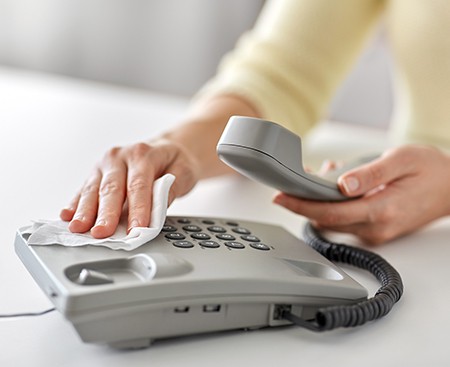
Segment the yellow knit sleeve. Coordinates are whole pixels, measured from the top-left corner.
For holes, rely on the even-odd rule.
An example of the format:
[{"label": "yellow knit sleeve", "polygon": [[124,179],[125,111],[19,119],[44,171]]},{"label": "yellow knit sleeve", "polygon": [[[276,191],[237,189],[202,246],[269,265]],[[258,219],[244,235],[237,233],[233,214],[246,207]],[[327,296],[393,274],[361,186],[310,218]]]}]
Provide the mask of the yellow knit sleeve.
[{"label": "yellow knit sleeve", "polygon": [[204,86],[197,96],[199,99],[218,94],[231,94],[244,97],[267,119],[280,123],[301,135],[320,119],[336,88],[345,75],[363,44],[380,13],[384,4],[382,0],[275,0],[267,2],[254,28],[240,39],[235,49],[222,60],[217,75]]}]

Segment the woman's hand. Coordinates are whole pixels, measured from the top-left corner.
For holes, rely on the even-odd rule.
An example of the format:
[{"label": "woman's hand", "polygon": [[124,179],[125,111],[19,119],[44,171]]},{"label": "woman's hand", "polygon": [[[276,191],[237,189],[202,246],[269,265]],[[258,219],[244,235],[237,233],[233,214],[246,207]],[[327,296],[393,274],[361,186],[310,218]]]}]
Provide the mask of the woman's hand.
[{"label": "woman's hand", "polygon": [[91,234],[97,238],[104,238],[114,234],[126,201],[128,208],[128,229],[149,225],[152,202],[152,189],[154,181],[166,173],[172,173],[176,178],[169,192],[169,204],[177,197],[181,196],[190,191],[198,180],[198,165],[194,157],[179,145],[168,140],[160,139],[151,144],[139,143],[127,147],[113,148],[107,152],[68,207],[61,211],[60,218],[66,221],[70,221],[69,228],[72,232],[81,233],[91,230]]},{"label": "woman's hand", "polygon": [[63,209],[60,214],[61,220],[70,221],[69,228],[72,232],[83,233],[91,230],[91,234],[97,238],[104,238],[114,234],[126,202],[128,209],[128,229],[149,225],[152,203],[153,181],[167,173],[172,173],[176,178],[169,192],[169,204],[176,198],[188,193],[200,179],[232,172],[232,170],[218,159],[216,152],[216,145],[230,116],[239,115],[258,117],[258,113],[250,103],[241,97],[230,95],[218,95],[200,101],[193,105],[188,115],[176,128],[166,132],[159,138],[150,143],[139,143],[126,147],[114,148],[109,150],[67,208]]},{"label": "woman's hand", "polygon": [[343,194],[356,199],[343,202],[323,202],[304,200],[281,193],[275,195],[274,202],[294,212],[309,218],[319,228],[354,234],[369,244],[379,244],[411,232],[440,217],[450,214],[450,157],[435,148],[415,145],[409,145],[390,150],[377,159],[352,170],[339,177],[338,185]]}]

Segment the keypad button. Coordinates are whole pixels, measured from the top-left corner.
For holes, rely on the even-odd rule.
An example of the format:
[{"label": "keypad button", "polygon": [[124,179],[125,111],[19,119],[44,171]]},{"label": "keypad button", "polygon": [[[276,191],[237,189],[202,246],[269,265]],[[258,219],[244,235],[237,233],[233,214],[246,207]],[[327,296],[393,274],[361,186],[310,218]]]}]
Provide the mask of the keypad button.
[{"label": "keypad button", "polygon": [[218,242],[214,241],[203,241],[199,242],[199,244],[204,247],[211,248],[216,248],[220,247],[220,244]]},{"label": "keypad button", "polygon": [[183,226],[183,229],[189,232],[201,232],[202,229],[198,226],[196,225],[192,225],[191,224]]},{"label": "keypad button", "polygon": [[218,234],[215,236],[219,239],[229,241],[234,241],[236,239],[233,235],[226,233],[220,233],[222,234]]},{"label": "keypad button", "polygon": [[231,242],[226,242],[224,243],[227,247],[235,249],[241,249],[245,248],[245,245],[239,242],[233,241],[229,241]]},{"label": "keypad button", "polygon": [[190,222],[190,220],[186,218],[181,218],[177,220],[178,223],[185,224],[189,224]]},{"label": "keypad button", "polygon": [[208,225],[214,225],[215,223],[214,221],[210,220],[203,220],[202,223]]},{"label": "keypad button", "polygon": [[176,232],[177,230],[177,228],[171,225],[164,225],[162,229],[162,232]]},{"label": "keypad button", "polygon": [[209,240],[211,238],[208,234],[201,232],[197,233],[193,233],[191,236],[192,238],[200,240]]},{"label": "keypad button", "polygon": [[266,251],[270,250],[270,247],[263,243],[251,243],[250,246],[255,249],[260,250]]},{"label": "keypad button", "polygon": [[171,232],[173,233],[168,233],[164,236],[167,238],[173,240],[184,240],[186,237],[182,234],[178,232]]},{"label": "keypad button", "polygon": [[241,236],[241,240],[242,239],[246,241],[253,242],[260,242],[260,239],[257,237],[253,235],[245,235]]},{"label": "keypad button", "polygon": [[194,247],[194,244],[189,241],[175,241],[174,240],[173,245],[180,248],[190,248]]},{"label": "keypad button", "polygon": [[215,233],[225,233],[226,231],[226,229],[220,226],[210,226],[209,225],[208,230]]},{"label": "keypad button", "polygon": [[237,228],[232,228],[232,231],[238,234],[243,235],[249,235],[251,233],[248,229],[241,227],[235,227]]},{"label": "keypad button", "polygon": [[227,225],[235,227],[239,226],[240,225],[236,222],[228,221],[230,222],[226,222]]}]

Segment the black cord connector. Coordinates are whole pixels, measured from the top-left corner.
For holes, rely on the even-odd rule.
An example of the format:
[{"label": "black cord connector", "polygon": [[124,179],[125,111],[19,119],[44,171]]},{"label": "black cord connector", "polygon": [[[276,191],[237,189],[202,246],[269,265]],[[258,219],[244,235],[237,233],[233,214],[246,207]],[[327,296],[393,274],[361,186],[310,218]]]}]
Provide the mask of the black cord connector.
[{"label": "black cord connector", "polygon": [[368,271],[374,275],[382,285],[372,298],[352,305],[343,305],[320,308],[315,315],[315,319],[311,321],[302,319],[298,316],[291,313],[289,308],[282,310],[281,317],[299,326],[316,331],[326,331],[341,327],[355,327],[380,318],[390,312],[394,305],[401,297],[403,293],[403,285],[402,280],[398,272],[384,259],[380,256],[367,250],[333,242],[327,240],[308,222],[304,229],[304,239],[306,243],[328,259],[333,262],[348,264]]}]

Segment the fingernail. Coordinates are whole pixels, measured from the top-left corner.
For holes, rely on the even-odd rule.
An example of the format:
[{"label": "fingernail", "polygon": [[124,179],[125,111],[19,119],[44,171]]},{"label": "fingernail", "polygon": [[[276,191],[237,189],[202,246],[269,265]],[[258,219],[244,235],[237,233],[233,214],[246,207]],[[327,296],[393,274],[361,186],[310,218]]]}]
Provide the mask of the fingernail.
[{"label": "fingernail", "polygon": [[78,233],[83,232],[87,229],[85,229],[84,220],[85,219],[83,216],[79,216],[72,219],[69,223],[69,230],[74,233]]},{"label": "fingernail", "polygon": [[63,208],[60,212],[60,218],[65,221],[69,221],[73,219],[73,216],[74,210],[71,210],[67,208]]},{"label": "fingernail", "polygon": [[283,205],[284,201],[283,197],[279,196],[275,196],[277,197],[274,197],[273,201],[274,203],[279,205]]},{"label": "fingernail", "polygon": [[76,221],[84,223],[85,221],[85,216],[77,215],[73,217],[72,222],[75,222]]},{"label": "fingernail", "polygon": [[102,226],[106,226],[106,221],[102,219],[100,220],[99,220],[95,223],[95,227]]},{"label": "fingernail", "polygon": [[128,229],[129,231],[134,228],[139,227],[140,225],[138,221],[139,220],[133,219],[130,224]]},{"label": "fingernail", "polygon": [[322,163],[319,169],[319,171],[322,171],[327,170],[332,166],[332,162],[330,160],[326,159],[322,162]]},{"label": "fingernail", "polygon": [[359,189],[360,185],[359,181],[356,177],[352,176],[348,176],[350,177],[346,177],[343,181],[343,185],[347,193],[351,193],[356,191]]}]

